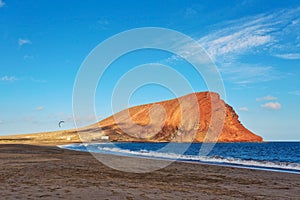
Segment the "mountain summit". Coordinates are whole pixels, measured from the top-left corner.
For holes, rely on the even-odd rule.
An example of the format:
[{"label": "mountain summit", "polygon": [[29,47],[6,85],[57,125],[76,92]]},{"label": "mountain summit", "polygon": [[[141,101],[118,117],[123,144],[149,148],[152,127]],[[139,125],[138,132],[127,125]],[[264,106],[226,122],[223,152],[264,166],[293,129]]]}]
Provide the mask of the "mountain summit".
[{"label": "mountain summit", "polygon": [[[97,123],[82,129],[78,132],[100,133],[103,135],[109,136],[109,140],[114,141],[131,141],[154,142],[216,142],[261,142],[263,138],[253,133],[243,126],[233,108],[224,102],[217,93],[211,92],[194,93],[170,100],[142,105],[129,108],[115,114]],[[84,134],[81,134],[82,139],[85,140]]]}]

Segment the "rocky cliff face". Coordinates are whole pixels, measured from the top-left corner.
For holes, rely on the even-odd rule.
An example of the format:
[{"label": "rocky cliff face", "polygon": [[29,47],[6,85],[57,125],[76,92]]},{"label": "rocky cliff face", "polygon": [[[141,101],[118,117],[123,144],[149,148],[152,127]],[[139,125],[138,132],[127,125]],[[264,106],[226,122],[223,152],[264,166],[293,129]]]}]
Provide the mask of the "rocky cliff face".
[{"label": "rocky cliff face", "polygon": [[85,129],[95,132],[101,130],[102,134],[110,136],[110,140],[119,141],[138,141],[161,142],[167,141],[180,142],[212,142],[216,141],[221,142],[258,142],[262,141],[262,137],[256,135],[244,127],[240,122],[237,115],[231,106],[227,104],[221,99],[217,93],[209,92],[201,92],[187,95],[179,98],[161,102],[137,106],[124,110],[97,123]]}]

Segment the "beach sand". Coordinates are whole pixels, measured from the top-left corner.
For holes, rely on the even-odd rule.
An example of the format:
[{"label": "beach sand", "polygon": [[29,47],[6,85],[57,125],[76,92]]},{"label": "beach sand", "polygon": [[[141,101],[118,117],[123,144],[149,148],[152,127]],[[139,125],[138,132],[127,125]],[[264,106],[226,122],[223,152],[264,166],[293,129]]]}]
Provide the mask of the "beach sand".
[{"label": "beach sand", "polygon": [[[41,198],[46,199],[274,199],[300,199],[300,175],[285,173],[226,167],[210,165],[175,162],[168,166],[162,169],[148,173],[131,173],[114,170],[101,163],[88,153],[72,151],[59,148],[55,146],[43,146],[24,144],[0,144],[0,185],[1,199],[37,199]],[[133,165],[147,164],[147,159],[137,158],[128,158]],[[110,160],[118,160],[126,158],[110,155],[101,155]]]}]

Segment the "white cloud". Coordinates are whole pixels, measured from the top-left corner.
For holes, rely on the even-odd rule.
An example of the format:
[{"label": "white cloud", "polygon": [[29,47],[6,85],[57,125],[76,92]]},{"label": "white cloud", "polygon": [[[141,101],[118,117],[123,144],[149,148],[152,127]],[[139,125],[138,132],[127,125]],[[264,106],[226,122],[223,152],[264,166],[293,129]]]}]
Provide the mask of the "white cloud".
[{"label": "white cloud", "polygon": [[4,0],[0,0],[0,8],[4,6],[5,4],[6,3],[2,1]]},{"label": "white cloud", "polygon": [[3,124],[5,122],[1,120],[0,119],[0,124]]},{"label": "white cloud", "polygon": [[246,107],[241,107],[237,109],[240,111],[248,111],[248,108]]},{"label": "white cloud", "polygon": [[228,54],[241,54],[255,47],[257,47],[265,44],[269,42],[271,42],[272,39],[270,35],[255,35],[255,30],[254,32],[253,28],[249,28],[244,30],[239,30],[238,32],[232,33],[228,33],[228,35],[222,36],[211,36],[204,38],[200,39],[200,44],[206,49],[207,49],[208,54],[215,60],[219,57],[224,56]]},{"label": "white cloud", "polygon": [[269,103],[262,104],[261,107],[271,110],[277,110],[281,109],[282,106],[281,105],[279,102],[267,102]]},{"label": "white cloud", "polygon": [[20,47],[26,44],[31,44],[31,41],[27,39],[23,39],[19,38],[18,40],[18,44]]},{"label": "white cloud", "polygon": [[29,80],[37,83],[46,83],[47,81],[46,80],[42,80],[31,77],[30,76]]},{"label": "white cloud", "polygon": [[290,91],[289,94],[298,95],[300,96],[300,90],[293,90],[295,91]]},{"label": "white cloud", "polygon": [[30,60],[34,59],[34,56],[30,55],[27,55],[27,54],[23,56],[23,59],[26,60]]},{"label": "white cloud", "polygon": [[258,98],[256,98],[256,101],[269,101],[276,100],[279,98],[269,95],[266,96]]},{"label": "white cloud", "polygon": [[[299,23],[300,19],[300,7],[293,9],[283,9],[276,12],[261,14],[225,22],[209,27],[210,31],[208,34],[197,39],[199,46],[192,44],[182,42],[176,48],[180,52],[184,59],[191,58],[196,62],[202,64],[209,63],[205,56],[195,58],[200,46],[203,47],[212,60],[216,63],[224,79],[233,83],[244,86],[251,83],[265,82],[280,79],[288,75],[285,73],[281,73],[273,67],[258,63],[256,64],[245,64],[240,61],[241,55],[255,55],[261,53],[265,53],[269,55],[276,55],[291,59],[296,59],[300,55],[287,53],[292,51],[297,52],[297,50],[292,50],[291,47],[295,47],[295,42],[300,41],[299,33],[300,29]],[[172,64],[180,59],[176,56],[172,56],[164,61]],[[292,39],[287,43],[286,39],[291,37],[291,33],[293,33]]]},{"label": "white cloud", "polygon": [[217,25],[218,30],[213,33],[203,37],[199,39],[199,43],[205,48],[210,56],[215,60],[220,59],[224,59],[224,56],[228,56],[228,54],[235,55],[239,55],[251,50],[256,47],[268,44],[274,42],[274,36],[270,33],[275,30],[273,29],[274,22],[269,20],[273,17],[267,15],[256,15],[258,16],[249,17],[231,21],[221,24]]},{"label": "white cloud", "polygon": [[39,106],[35,108],[35,110],[40,111],[44,110],[44,107],[43,106]]},{"label": "white cloud", "polygon": [[8,76],[6,75],[2,77],[1,76],[0,81],[7,82],[14,82],[18,80],[15,76]]},{"label": "white cloud", "polygon": [[186,8],[185,10],[184,17],[188,19],[190,19],[195,17],[199,14],[198,13],[194,8]]},{"label": "white cloud", "polygon": [[[300,20],[300,7],[292,9],[283,9],[276,12],[261,14],[230,21],[212,26],[216,31],[201,38],[200,38],[199,42],[215,60],[227,58],[229,54],[235,57],[249,51],[252,52],[262,51],[289,59],[299,59],[299,53],[290,54],[292,50],[299,52],[295,48],[295,44],[299,39],[299,34],[300,28],[299,24]],[[256,47],[260,47],[259,51]]]},{"label": "white cloud", "polygon": [[300,53],[289,53],[285,54],[280,54],[274,55],[277,57],[290,60],[299,59],[300,59]]},{"label": "white cloud", "polygon": [[277,72],[273,67],[269,66],[252,65],[240,63],[223,63],[223,65],[218,67],[220,71],[223,76],[224,80],[229,81],[236,84],[241,85],[250,84],[248,83],[264,82],[272,80],[280,79],[284,74]]},{"label": "white cloud", "polygon": [[97,21],[99,27],[103,30],[107,30],[109,27],[110,23],[108,19],[106,18],[102,18]]},{"label": "white cloud", "polygon": [[37,83],[47,83],[47,81],[46,80],[38,79],[37,79],[33,77],[23,77],[19,78],[21,77],[18,78],[14,76],[10,76],[6,75],[2,77],[0,77],[0,82],[7,82],[11,83],[17,81],[31,81]]}]

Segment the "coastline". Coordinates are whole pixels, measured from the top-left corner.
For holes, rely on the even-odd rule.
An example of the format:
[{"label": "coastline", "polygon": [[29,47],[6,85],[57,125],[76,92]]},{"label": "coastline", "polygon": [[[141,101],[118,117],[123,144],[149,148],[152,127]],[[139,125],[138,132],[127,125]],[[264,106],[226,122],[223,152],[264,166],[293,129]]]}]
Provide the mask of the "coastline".
[{"label": "coastline", "polygon": [[[225,167],[214,165],[188,163],[186,162],[175,162],[164,168],[148,173],[131,173],[114,170],[101,163],[90,154],[85,152],[73,151],[57,147],[58,144],[39,145],[27,144],[0,144],[0,167],[0,175],[1,183],[0,190],[3,198],[11,199],[16,198],[38,198],[42,197],[46,199],[65,198],[69,198],[73,199],[80,198],[97,199],[101,198],[114,199],[154,199],[158,197],[166,199],[212,199],[216,198],[227,199],[233,198],[244,199],[298,199],[300,192],[300,175],[294,174],[229,167]],[[143,158],[129,158],[112,155],[101,155],[110,160],[130,159],[130,163],[138,165],[147,161]]]},{"label": "coastline", "polygon": [[[122,156],[164,161],[171,162],[177,161],[178,162],[185,162],[189,163],[198,164],[213,165],[223,167],[233,167],[238,168],[259,170],[268,171],[297,174],[300,175],[300,168],[293,164],[287,164],[288,161],[283,161],[280,163],[273,162],[269,160],[260,161],[259,158],[254,158],[251,160],[247,160],[247,159],[230,157],[228,158],[220,156],[206,156],[192,155],[184,155],[168,152],[170,153],[166,153],[156,152],[156,148],[162,148],[162,146],[158,147],[157,143],[142,142],[138,144],[141,145],[146,144],[146,146],[140,146],[137,148],[141,148],[144,150],[130,150],[131,148],[136,149],[130,146],[137,142],[115,142],[117,143],[104,142],[94,143],[89,144],[91,143],[58,145],[58,147],[70,150],[80,151],[85,152],[89,152],[97,158],[97,154],[102,154]],[[190,145],[196,145],[199,143],[183,143]],[[119,147],[119,143],[120,144],[131,145],[127,146]],[[149,149],[149,146],[155,145],[154,146],[153,150]],[[169,143],[160,143],[163,144],[171,144]],[[253,144],[253,142],[245,144]],[[223,144],[229,144],[227,143],[220,143]],[[242,142],[237,144],[243,144]],[[181,148],[179,145],[177,148]],[[221,144],[219,143],[214,145]],[[176,143],[172,143],[177,145]]]}]

